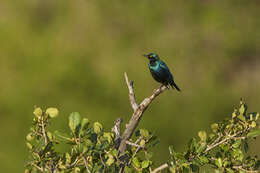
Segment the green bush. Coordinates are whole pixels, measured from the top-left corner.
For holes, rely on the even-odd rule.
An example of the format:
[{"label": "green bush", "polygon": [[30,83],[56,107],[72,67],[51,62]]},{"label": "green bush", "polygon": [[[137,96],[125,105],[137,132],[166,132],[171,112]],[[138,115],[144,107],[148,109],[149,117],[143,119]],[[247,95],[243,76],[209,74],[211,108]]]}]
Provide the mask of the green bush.
[{"label": "green bush", "polygon": [[[203,131],[198,132],[198,138],[192,138],[188,144],[185,152],[176,152],[171,145],[169,148],[170,156],[169,160],[156,169],[152,160],[152,148],[158,144],[158,140],[152,133],[145,129],[140,129],[136,131],[134,136],[127,142],[127,148],[125,153],[119,153],[116,136],[113,132],[105,131],[101,123],[98,122],[90,123],[87,118],[83,118],[76,112],[70,113],[68,125],[70,129],[70,134],[62,134],[57,131],[53,132],[48,131],[51,119],[58,116],[58,109],[54,108],[50,108],[43,110],[39,107],[34,110],[33,126],[31,127],[30,131],[26,137],[26,143],[30,153],[30,159],[27,164],[25,172],[116,172],[158,172],[164,170],[174,173],[185,172],[198,172],[205,167],[216,172],[238,173],[257,172],[260,165],[260,160],[255,156],[253,157],[248,154],[248,141],[257,137],[260,133],[260,125],[256,122],[259,117],[259,113],[247,113],[247,105],[241,100],[239,107],[235,109],[230,118],[221,122],[212,124],[211,127],[211,132],[207,133]],[[64,153],[56,151],[56,146],[65,144],[69,145],[69,151]]]}]

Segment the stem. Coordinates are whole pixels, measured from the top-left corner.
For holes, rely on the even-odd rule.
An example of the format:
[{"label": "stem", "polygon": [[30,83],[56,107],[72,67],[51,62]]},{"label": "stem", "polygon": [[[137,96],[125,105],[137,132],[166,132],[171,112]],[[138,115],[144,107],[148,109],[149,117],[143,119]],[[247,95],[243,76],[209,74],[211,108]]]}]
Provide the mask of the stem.
[{"label": "stem", "polygon": [[47,145],[48,141],[48,139],[46,133],[44,121],[44,117],[42,114],[41,118],[41,122],[42,132],[44,139],[45,145]]}]

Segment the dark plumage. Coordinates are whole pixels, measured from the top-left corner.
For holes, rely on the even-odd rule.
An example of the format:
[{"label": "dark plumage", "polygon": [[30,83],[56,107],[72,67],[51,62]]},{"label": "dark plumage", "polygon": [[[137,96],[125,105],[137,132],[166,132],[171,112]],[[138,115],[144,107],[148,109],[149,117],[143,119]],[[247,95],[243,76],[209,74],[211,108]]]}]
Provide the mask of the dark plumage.
[{"label": "dark plumage", "polygon": [[181,91],[179,87],[178,87],[174,81],[174,79],[169,69],[165,63],[161,60],[160,59],[158,55],[154,53],[150,53],[143,56],[147,57],[149,60],[149,67],[151,74],[156,81],[160,83],[161,83],[166,86],[171,85],[172,88],[176,88],[179,91]]}]

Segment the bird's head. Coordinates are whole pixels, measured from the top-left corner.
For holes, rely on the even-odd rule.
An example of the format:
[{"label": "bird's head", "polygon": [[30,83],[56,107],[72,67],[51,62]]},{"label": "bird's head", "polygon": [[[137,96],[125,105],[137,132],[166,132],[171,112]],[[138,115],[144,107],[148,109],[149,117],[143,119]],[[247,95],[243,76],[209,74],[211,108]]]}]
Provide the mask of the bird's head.
[{"label": "bird's head", "polygon": [[148,58],[150,61],[155,61],[159,60],[159,56],[156,54],[154,53],[151,53],[143,55]]}]

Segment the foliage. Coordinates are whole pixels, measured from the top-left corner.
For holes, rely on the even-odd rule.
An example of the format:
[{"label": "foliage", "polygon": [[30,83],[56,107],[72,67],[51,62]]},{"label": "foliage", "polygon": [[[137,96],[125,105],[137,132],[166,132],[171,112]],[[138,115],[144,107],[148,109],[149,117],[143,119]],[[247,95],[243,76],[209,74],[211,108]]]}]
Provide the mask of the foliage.
[{"label": "foliage", "polygon": [[[28,162],[26,172],[85,172],[83,171],[92,172],[118,172],[120,164],[120,156],[114,142],[115,137],[114,133],[104,131],[102,124],[95,122],[92,125],[87,118],[82,118],[78,112],[71,113],[69,117],[69,127],[72,133],[68,134],[63,134],[57,131],[53,133],[47,130],[52,118],[57,116],[57,114],[53,115],[48,113],[49,107],[45,112],[40,108],[36,108],[34,112],[33,126],[30,130],[32,131],[26,136],[27,143],[26,143],[31,155],[30,161]],[[141,129],[136,132],[136,141],[134,142],[128,141],[129,146],[126,153],[128,157],[128,164],[125,170],[129,172],[133,169],[139,171],[148,172],[152,164],[151,158],[152,154],[147,150],[159,142],[151,133],[144,129]],[[68,152],[60,153],[55,150],[55,145],[66,144],[70,146],[70,150]],[[52,112],[58,113],[58,109],[52,108]]]},{"label": "foliage", "polygon": [[[57,108],[49,108],[43,111],[40,107],[34,109],[34,113],[33,125],[26,137],[26,143],[30,153],[30,161],[27,163],[25,172],[87,172],[120,172],[120,169],[125,163],[124,172],[155,172],[152,156],[151,148],[156,146],[158,140],[152,133],[145,129],[140,129],[135,132],[135,136],[131,138],[131,140],[127,142],[128,146],[126,152],[123,154],[118,153],[115,134],[104,130],[102,124],[98,122],[90,123],[87,118],[82,118],[78,112],[70,113],[68,125],[70,129],[70,134],[63,134],[57,131],[53,133],[48,130],[51,119],[57,117],[59,112]],[[170,154],[170,158],[165,167],[169,171],[173,173],[199,172],[204,166],[209,166],[217,172],[237,173],[256,172],[260,165],[260,160],[247,154],[249,146],[248,141],[257,137],[260,133],[260,127],[257,121],[260,113],[247,113],[247,106],[242,100],[239,107],[234,110],[231,118],[211,125],[212,131],[208,134],[204,131],[198,132],[199,138],[193,138],[189,141],[186,152],[176,152],[171,145],[169,148]],[[65,144],[69,146],[68,152],[57,152],[56,146]]]},{"label": "foliage", "polygon": [[247,107],[245,103],[241,100],[239,108],[236,108],[233,113],[231,119],[225,120],[221,122],[212,124],[211,127],[212,131],[208,134],[204,131],[201,131],[198,133],[199,139],[192,138],[188,145],[187,151],[180,153],[174,151],[172,147],[169,147],[171,158],[169,162],[171,172],[199,172],[199,170],[202,166],[209,165],[217,171],[215,172],[222,172],[233,173],[237,172],[241,173],[250,172],[257,172],[260,165],[260,160],[258,160],[256,156],[254,158],[248,154],[248,141],[256,136],[260,135],[260,130],[259,126],[256,122],[259,116],[259,113],[247,113]]}]

